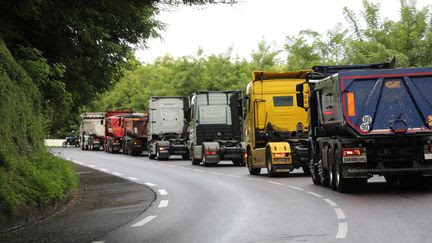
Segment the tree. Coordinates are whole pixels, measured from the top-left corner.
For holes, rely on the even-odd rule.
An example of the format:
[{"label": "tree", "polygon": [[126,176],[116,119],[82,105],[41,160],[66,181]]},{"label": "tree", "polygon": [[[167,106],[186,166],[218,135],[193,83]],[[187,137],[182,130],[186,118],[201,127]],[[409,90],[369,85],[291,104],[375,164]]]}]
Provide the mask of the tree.
[{"label": "tree", "polygon": [[[72,105],[68,107],[51,106],[57,115],[54,120],[51,129],[52,133],[72,120],[82,105],[87,104],[95,98],[95,94],[101,93],[111,87],[122,75],[124,70],[132,56],[133,46],[145,46],[147,38],[159,36],[158,32],[163,29],[163,24],[156,20],[155,17],[163,5],[219,3],[234,3],[234,1],[192,0],[132,0],[118,1],[114,0],[100,1],[44,0],[33,1],[25,0],[18,0],[14,1],[2,0],[0,4],[0,36],[14,55],[18,52],[21,47],[37,50],[41,58],[45,58],[50,66],[63,67],[63,74],[52,79],[54,83],[63,82],[65,90],[69,93],[61,103],[67,104],[72,96]],[[41,85],[42,93],[47,94],[46,100],[55,95],[62,97],[48,86]]]}]

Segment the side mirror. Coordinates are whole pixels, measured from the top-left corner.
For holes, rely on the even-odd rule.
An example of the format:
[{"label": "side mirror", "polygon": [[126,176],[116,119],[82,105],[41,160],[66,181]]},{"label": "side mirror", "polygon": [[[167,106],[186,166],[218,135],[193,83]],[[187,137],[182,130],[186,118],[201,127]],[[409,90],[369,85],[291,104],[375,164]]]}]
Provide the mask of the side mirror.
[{"label": "side mirror", "polygon": [[299,84],[297,84],[296,87],[296,94],[297,106],[303,108],[305,108],[304,101],[303,87],[303,83]]},{"label": "side mirror", "polygon": [[301,93],[297,93],[296,95],[297,105],[298,107],[305,108],[304,103],[304,96],[302,92]]},{"label": "side mirror", "polygon": [[303,92],[303,83],[299,84],[297,84],[296,87],[296,91],[299,92]]},{"label": "side mirror", "polygon": [[105,120],[101,119],[100,124],[103,125],[104,125],[104,121]]}]

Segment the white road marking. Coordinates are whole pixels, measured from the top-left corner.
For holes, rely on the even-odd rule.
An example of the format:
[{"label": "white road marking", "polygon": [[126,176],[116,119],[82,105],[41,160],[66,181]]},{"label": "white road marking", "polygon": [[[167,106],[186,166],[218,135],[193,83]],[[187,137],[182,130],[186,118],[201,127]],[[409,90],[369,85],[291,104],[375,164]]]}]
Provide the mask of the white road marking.
[{"label": "white road marking", "polygon": [[162,189],[158,189],[159,194],[162,195],[167,195],[168,194],[166,190]]},{"label": "white road marking", "polygon": [[100,168],[99,170],[104,172],[108,172],[109,170],[105,168]]},{"label": "white road marking", "polygon": [[138,227],[142,226],[147,223],[151,221],[157,217],[158,216],[147,216],[147,217],[133,225],[130,227]]},{"label": "white road marking", "polygon": [[285,184],[281,183],[280,183],[272,181],[268,180],[270,181],[266,181],[273,184],[284,186],[283,185]]},{"label": "white road marking", "polygon": [[191,168],[183,167],[180,166],[179,168],[189,170],[191,170]]},{"label": "white road marking", "polygon": [[251,180],[261,181],[264,179],[254,178],[245,178]]},{"label": "white road marking", "polygon": [[134,177],[126,177],[129,179],[135,181],[139,180],[138,179]]},{"label": "white road marking", "polygon": [[194,171],[201,172],[206,172],[206,171],[198,169],[193,169]]},{"label": "white road marking", "polygon": [[286,186],[292,189],[299,190],[300,191],[304,191],[304,189],[298,187],[292,186]]},{"label": "white road marking", "polygon": [[347,223],[345,222],[341,223],[339,223],[338,226],[338,230],[336,235],[336,239],[344,239],[346,237],[347,231],[348,230],[347,227]]},{"label": "white road marking", "polygon": [[168,205],[169,200],[161,200],[159,206],[157,207],[161,208],[169,206]]},{"label": "white road marking", "polygon": [[146,184],[148,186],[156,187],[158,185],[148,182],[143,183]]},{"label": "white road marking", "polygon": [[227,176],[236,178],[240,178],[242,176],[234,175],[228,175],[230,174],[226,175]]},{"label": "white road marking", "polygon": [[91,164],[89,164],[88,167],[92,168],[96,168],[96,166]]},{"label": "white road marking", "polygon": [[306,193],[307,193],[316,197],[322,198],[321,197],[323,196],[321,195],[310,191],[306,191]]},{"label": "white road marking", "polygon": [[94,241],[91,243],[105,243],[107,241]]},{"label": "white road marking", "polygon": [[122,174],[118,172],[113,172],[112,174],[116,176],[122,176]]},{"label": "white road marking", "polygon": [[340,208],[336,208],[334,209],[337,215],[337,218],[340,219],[345,219],[346,217],[342,209]]},{"label": "white road marking", "polygon": [[72,161],[77,164],[83,165],[84,164],[78,161],[74,160]]},{"label": "white road marking", "polygon": [[333,201],[327,198],[322,199],[329,204],[329,205],[333,207],[337,207],[338,205]]},{"label": "white road marking", "polygon": [[218,175],[224,175],[224,174],[217,172],[210,172],[211,174]]},{"label": "white road marking", "polygon": [[175,165],[167,165],[165,166],[174,167],[178,167]]}]

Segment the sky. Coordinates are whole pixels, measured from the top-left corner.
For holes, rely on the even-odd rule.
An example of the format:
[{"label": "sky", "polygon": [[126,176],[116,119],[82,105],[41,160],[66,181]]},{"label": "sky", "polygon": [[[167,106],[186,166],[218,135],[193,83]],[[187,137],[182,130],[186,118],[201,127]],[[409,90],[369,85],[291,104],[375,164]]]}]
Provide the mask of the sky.
[{"label": "sky", "polygon": [[[141,48],[136,51],[137,58],[142,62],[152,62],[159,56],[169,54],[175,57],[195,55],[200,47],[206,55],[224,53],[232,46],[233,54],[248,59],[261,40],[271,43],[278,49],[282,49],[287,36],[295,36],[300,30],[309,29],[322,33],[335,27],[337,23],[346,23],[342,9],[345,5],[357,14],[362,14],[362,0],[240,0],[236,5],[226,5],[188,6],[183,6],[163,11],[156,18],[167,25],[165,30],[160,33],[163,39],[150,39],[147,43],[148,49]],[[400,0],[372,0],[371,2],[380,4],[382,17],[395,20],[400,17]],[[431,0],[417,0],[417,7],[430,6]]]}]

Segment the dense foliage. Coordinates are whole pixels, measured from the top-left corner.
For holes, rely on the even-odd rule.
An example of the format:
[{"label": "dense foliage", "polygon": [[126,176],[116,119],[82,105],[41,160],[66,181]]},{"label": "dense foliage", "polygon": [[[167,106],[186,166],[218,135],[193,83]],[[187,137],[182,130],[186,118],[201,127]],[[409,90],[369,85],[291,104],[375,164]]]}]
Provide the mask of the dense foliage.
[{"label": "dense foliage", "polygon": [[127,65],[133,51],[133,46],[145,46],[148,37],[156,37],[164,25],[155,19],[160,7],[182,4],[199,4],[219,2],[231,3],[233,1],[199,0],[134,0],[118,1],[114,0],[102,1],[41,0],[34,1],[22,0],[11,1],[3,0],[0,4],[0,36],[15,57],[26,59],[46,59],[48,67],[36,67],[45,74],[36,81],[41,83],[39,87],[43,96],[49,124],[49,132],[55,136],[64,135],[69,129],[69,125],[76,122],[76,118],[80,107],[90,102],[97,94],[106,90],[121,77],[123,70]]},{"label": "dense foliage", "polygon": [[51,66],[43,59],[38,59],[37,52],[34,60],[24,63],[28,70],[37,72],[39,79],[32,80],[23,67],[15,61],[2,41],[0,39],[0,92],[3,96],[0,100],[0,177],[0,215],[13,213],[18,206],[25,204],[34,204],[41,205],[46,204],[56,199],[61,199],[70,188],[76,185],[77,179],[71,167],[65,161],[51,155],[42,144],[45,136],[45,119],[39,111],[43,108],[42,96],[39,91],[39,85],[50,85],[43,82],[46,75],[55,75],[56,67]]},{"label": "dense foliage", "polygon": [[[407,67],[432,66],[432,20],[428,8],[418,10],[414,2],[401,1],[401,18],[397,21],[379,18],[379,5],[364,1],[364,11],[359,16],[349,9],[343,8],[350,29],[344,29],[342,24],[338,24],[334,29],[329,30],[324,34],[310,30],[301,31],[298,35],[288,37],[283,50],[275,50],[272,45],[261,41],[258,45],[257,49],[252,52],[250,60],[242,59],[232,55],[232,49],[223,54],[205,56],[203,50],[199,50],[195,56],[175,58],[168,56],[159,58],[153,63],[140,65],[135,63],[134,68],[128,72],[113,89],[105,94],[90,108],[103,110],[109,108],[132,108],[136,110],[142,110],[146,107],[148,98],[153,95],[190,95],[197,90],[210,90],[245,89],[247,83],[251,78],[251,71],[256,70],[274,71],[308,69],[315,65],[327,65],[383,62],[388,61],[395,55],[399,67]],[[287,58],[284,62],[278,59],[279,54],[285,54]]]},{"label": "dense foliage", "polygon": [[129,66],[134,46],[145,46],[146,39],[157,36],[163,25],[154,18],[161,7],[181,4],[232,3],[232,1],[206,0],[133,0],[117,1],[113,0],[97,1],[45,0],[0,0],[0,92],[3,96],[0,100],[0,216],[14,213],[16,209],[25,204],[43,205],[63,197],[68,190],[77,184],[77,179],[71,166],[65,161],[50,154],[45,147],[43,139],[50,135],[61,138],[70,130],[70,124],[76,124],[80,107],[90,102],[97,94],[107,89],[118,80]]}]

